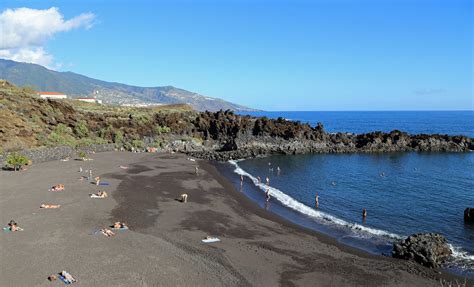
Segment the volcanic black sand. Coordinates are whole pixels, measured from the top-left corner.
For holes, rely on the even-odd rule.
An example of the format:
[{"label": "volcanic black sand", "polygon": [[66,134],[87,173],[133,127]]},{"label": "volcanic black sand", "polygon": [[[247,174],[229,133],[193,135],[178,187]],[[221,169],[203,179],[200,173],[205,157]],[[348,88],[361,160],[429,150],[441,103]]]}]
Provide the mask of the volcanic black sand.
[{"label": "volcanic black sand", "polygon": [[[299,227],[286,221],[263,209],[240,193],[207,161],[189,161],[186,156],[178,154],[142,154],[110,152],[92,155],[93,161],[60,161],[37,164],[22,172],[0,171],[0,222],[5,225],[13,218],[25,231],[0,234],[1,262],[0,286],[58,286],[62,282],[48,282],[47,276],[66,270],[78,279],[76,286],[340,286],[440,286],[439,279],[465,281],[445,273],[424,268],[409,262],[371,255],[339,244],[333,239]],[[116,236],[108,238],[94,232],[116,221],[128,222],[130,231],[118,231]],[[97,186],[79,178],[87,173],[79,173],[79,166],[85,170],[92,169],[94,176],[102,176],[102,180],[109,182],[109,186]],[[110,197],[103,199],[90,199],[88,195],[100,190],[108,191]],[[222,242],[205,244],[200,241],[207,235],[218,236]],[[63,183],[67,190],[57,193],[48,191],[51,185]],[[59,209],[46,210],[38,208],[42,203],[62,205]],[[182,193],[188,193],[188,203],[183,203],[175,199]],[[199,165],[199,175],[195,174],[195,165]],[[474,282],[468,281],[466,286],[471,286]],[[130,167],[123,170],[120,165]]]}]

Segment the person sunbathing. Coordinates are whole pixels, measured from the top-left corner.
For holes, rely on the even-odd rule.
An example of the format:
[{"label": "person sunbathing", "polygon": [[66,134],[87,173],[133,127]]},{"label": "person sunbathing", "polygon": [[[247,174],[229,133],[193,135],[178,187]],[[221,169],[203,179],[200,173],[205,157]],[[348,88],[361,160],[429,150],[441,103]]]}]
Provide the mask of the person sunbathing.
[{"label": "person sunbathing", "polygon": [[65,283],[69,284],[73,283],[77,281],[73,276],[66,271],[62,271],[60,274],[64,279]]},{"label": "person sunbathing", "polygon": [[105,229],[101,229],[101,233],[106,236],[108,237],[115,236],[115,233],[108,229],[104,228]]},{"label": "person sunbathing", "polygon": [[115,222],[113,226],[114,229],[128,229],[128,227],[125,223],[121,222]]},{"label": "person sunbathing", "polygon": [[94,194],[90,194],[90,197],[93,198],[104,198],[108,197],[108,196],[107,192],[104,191],[100,191]]},{"label": "person sunbathing", "polygon": [[55,209],[60,207],[60,205],[48,204],[42,204],[41,203],[40,208],[49,209]]},{"label": "person sunbathing", "polygon": [[18,226],[17,223],[13,220],[11,220],[8,224],[8,229],[13,232],[16,231],[22,231],[23,229]]},{"label": "person sunbathing", "polygon": [[185,194],[181,194],[180,197],[180,201],[184,203],[188,202],[187,201],[188,195],[184,193]]},{"label": "person sunbathing", "polygon": [[55,192],[62,191],[65,189],[63,184],[57,184],[59,185],[54,185],[50,190]]}]

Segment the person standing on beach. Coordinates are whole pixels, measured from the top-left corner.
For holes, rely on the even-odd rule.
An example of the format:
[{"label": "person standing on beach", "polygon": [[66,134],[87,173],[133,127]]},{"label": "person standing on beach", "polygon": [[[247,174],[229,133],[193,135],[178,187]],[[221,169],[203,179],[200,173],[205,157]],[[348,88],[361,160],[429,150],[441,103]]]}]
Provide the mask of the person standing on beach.
[{"label": "person standing on beach", "polygon": [[91,181],[92,179],[92,169],[90,169],[89,172],[89,179],[87,180]]},{"label": "person standing on beach", "polygon": [[199,175],[199,169],[197,165],[195,168],[195,174],[198,175]]}]

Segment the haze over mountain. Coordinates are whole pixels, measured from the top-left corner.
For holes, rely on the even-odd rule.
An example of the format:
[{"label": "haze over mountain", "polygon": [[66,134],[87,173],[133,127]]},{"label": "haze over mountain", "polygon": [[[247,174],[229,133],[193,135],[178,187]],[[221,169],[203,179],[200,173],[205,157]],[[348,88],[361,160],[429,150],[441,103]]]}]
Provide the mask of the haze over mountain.
[{"label": "haze over mountain", "polygon": [[73,98],[94,96],[105,103],[112,104],[188,104],[198,111],[202,111],[206,110],[213,111],[230,109],[236,111],[252,111],[253,109],[240,105],[228,102],[221,99],[208,97],[182,89],[171,86],[151,87],[141,87],[111,82],[102,81],[71,72],[59,72],[48,69],[40,65],[27,63],[17,62],[10,60],[0,59],[0,78],[5,79],[19,86],[30,86],[40,91],[47,91],[62,92]]}]

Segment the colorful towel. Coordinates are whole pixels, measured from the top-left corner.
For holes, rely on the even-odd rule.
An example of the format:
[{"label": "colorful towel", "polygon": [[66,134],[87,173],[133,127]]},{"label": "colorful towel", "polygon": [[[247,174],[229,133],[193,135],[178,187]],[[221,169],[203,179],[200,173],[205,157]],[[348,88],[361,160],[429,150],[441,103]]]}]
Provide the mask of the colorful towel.
[{"label": "colorful towel", "polygon": [[100,182],[99,185],[102,186],[107,186],[110,184],[107,182]]}]

